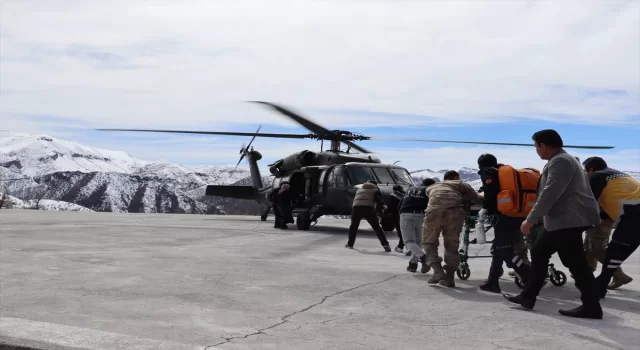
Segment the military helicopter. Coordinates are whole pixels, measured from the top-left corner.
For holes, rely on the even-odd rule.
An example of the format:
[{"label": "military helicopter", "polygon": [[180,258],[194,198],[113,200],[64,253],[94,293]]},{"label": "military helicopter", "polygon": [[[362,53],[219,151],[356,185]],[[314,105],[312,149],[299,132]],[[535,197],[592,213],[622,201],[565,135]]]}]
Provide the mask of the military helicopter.
[{"label": "military helicopter", "polygon": [[[206,195],[231,198],[254,200],[261,204],[261,220],[265,221],[271,208],[268,196],[272,189],[279,187],[281,182],[288,181],[294,198],[293,213],[297,214],[296,225],[298,229],[306,230],[323,215],[350,215],[352,202],[358,188],[367,180],[376,180],[385,201],[389,199],[394,185],[399,185],[405,188],[415,185],[412,177],[407,169],[398,165],[384,163],[370,151],[358,145],[353,141],[376,140],[426,142],[527,146],[531,148],[532,144],[417,139],[375,138],[344,130],[329,130],[319,125],[283,106],[268,102],[250,101],[264,105],[291,119],[309,130],[308,134],[259,133],[261,127],[254,133],[202,131],[123,129],[97,129],[104,131],[129,131],[242,136],[252,136],[248,145],[242,145],[240,151],[241,155],[236,168],[246,156],[249,165],[252,182],[251,186],[221,185],[209,185],[206,189]],[[262,159],[262,154],[251,146],[256,137],[299,139],[311,138],[322,141],[320,152],[305,150],[291,154],[269,165],[269,171],[274,177],[270,185],[264,186],[257,162]],[[378,208],[378,213],[381,219],[381,225],[385,231],[392,231],[395,223]],[[610,149],[613,146],[563,146],[569,148]],[[324,140],[330,141],[330,149],[323,150]],[[347,146],[346,150],[340,150],[341,143]],[[361,152],[353,153],[351,148]]]}]

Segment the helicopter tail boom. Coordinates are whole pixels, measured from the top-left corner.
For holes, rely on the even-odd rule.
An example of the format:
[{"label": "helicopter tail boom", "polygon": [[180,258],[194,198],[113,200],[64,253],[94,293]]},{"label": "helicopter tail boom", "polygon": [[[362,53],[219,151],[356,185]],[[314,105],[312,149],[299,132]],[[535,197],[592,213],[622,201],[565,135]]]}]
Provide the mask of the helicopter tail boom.
[{"label": "helicopter tail boom", "polygon": [[247,199],[251,200],[256,199],[259,195],[259,190],[252,186],[223,185],[207,185],[205,194],[208,196],[214,196],[230,198],[241,199]]}]

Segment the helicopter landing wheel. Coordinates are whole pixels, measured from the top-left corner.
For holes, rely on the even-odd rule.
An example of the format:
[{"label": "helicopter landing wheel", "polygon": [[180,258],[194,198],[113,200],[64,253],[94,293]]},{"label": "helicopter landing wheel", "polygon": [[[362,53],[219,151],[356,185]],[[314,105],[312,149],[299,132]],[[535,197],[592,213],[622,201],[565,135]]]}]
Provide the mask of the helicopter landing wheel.
[{"label": "helicopter landing wheel", "polygon": [[300,212],[297,217],[296,221],[296,225],[299,230],[309,230],[309,229],[311,225],[310,213],[308,212]]},{"label": "helicopter landing wheel", "polygon": [[467,280],[470,276],[471,273],[470,270],[469,266],[465,263],[464,263],[460,265],[460,266],[456,271],[457,276],[462,280]]}]

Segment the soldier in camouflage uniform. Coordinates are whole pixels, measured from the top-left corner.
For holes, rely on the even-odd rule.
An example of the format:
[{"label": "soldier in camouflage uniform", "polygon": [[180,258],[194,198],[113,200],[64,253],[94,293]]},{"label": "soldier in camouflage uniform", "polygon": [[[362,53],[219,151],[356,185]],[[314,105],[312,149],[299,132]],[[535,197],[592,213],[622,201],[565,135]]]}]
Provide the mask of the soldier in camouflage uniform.
[{"label": "soldier in camouflage uniform", "polygon": [[[426,190],[429,200],[423,224],[422,244],[426,254],[426,262],[434,271],[433,277],[428,280],[429,284],[439,283],[448,287],[455,287],[454,276],[460,261],[458,249],[459,249],[460,237],[464,222],[467,215],[464,202],[469,200],[479,205],[483,203],[483,198],[469,185],[461,181],[458,172],[450,171],[444,174],[444,181],[432,185]],[[445,265],[444,270],[441,264],[443,259],[438,254],[439,238],[441,231],[443,235],[445,251],[444,257]]]}]

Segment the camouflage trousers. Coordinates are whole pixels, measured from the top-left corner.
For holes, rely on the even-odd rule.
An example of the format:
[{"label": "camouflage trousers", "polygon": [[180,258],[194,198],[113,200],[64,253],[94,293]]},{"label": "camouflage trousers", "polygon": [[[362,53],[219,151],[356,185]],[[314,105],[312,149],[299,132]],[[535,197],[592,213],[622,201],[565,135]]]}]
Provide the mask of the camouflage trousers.
[{"label": "camouflage trousers", "polygon": [[[609,219],[605,219],[598,226],[587,229],[585,236],[583,245],[589,265],[594,272],[597,268],[598,261],[602,264],[605,258],[606,252],[610,237],[612,233],[614,222]],[[614,283],[620,279],[624,280],[630,278],[622,270],[619,266],[613,274]]]},{"label": "camouflage trousers", "polygon": [[460,261],[459,252],[460,237],[467,214],[465,210],[461,208],[452,208],[448,209],[439,209],[427,210],[424,217],[422,233],[422,245],[426,255],[426,263],[430,266],[433,264],[441,264],[443,260],[438,254],[439,241],[440,233],[442,233],[445,251],[444,258],[445,266],[457,269]]}]

